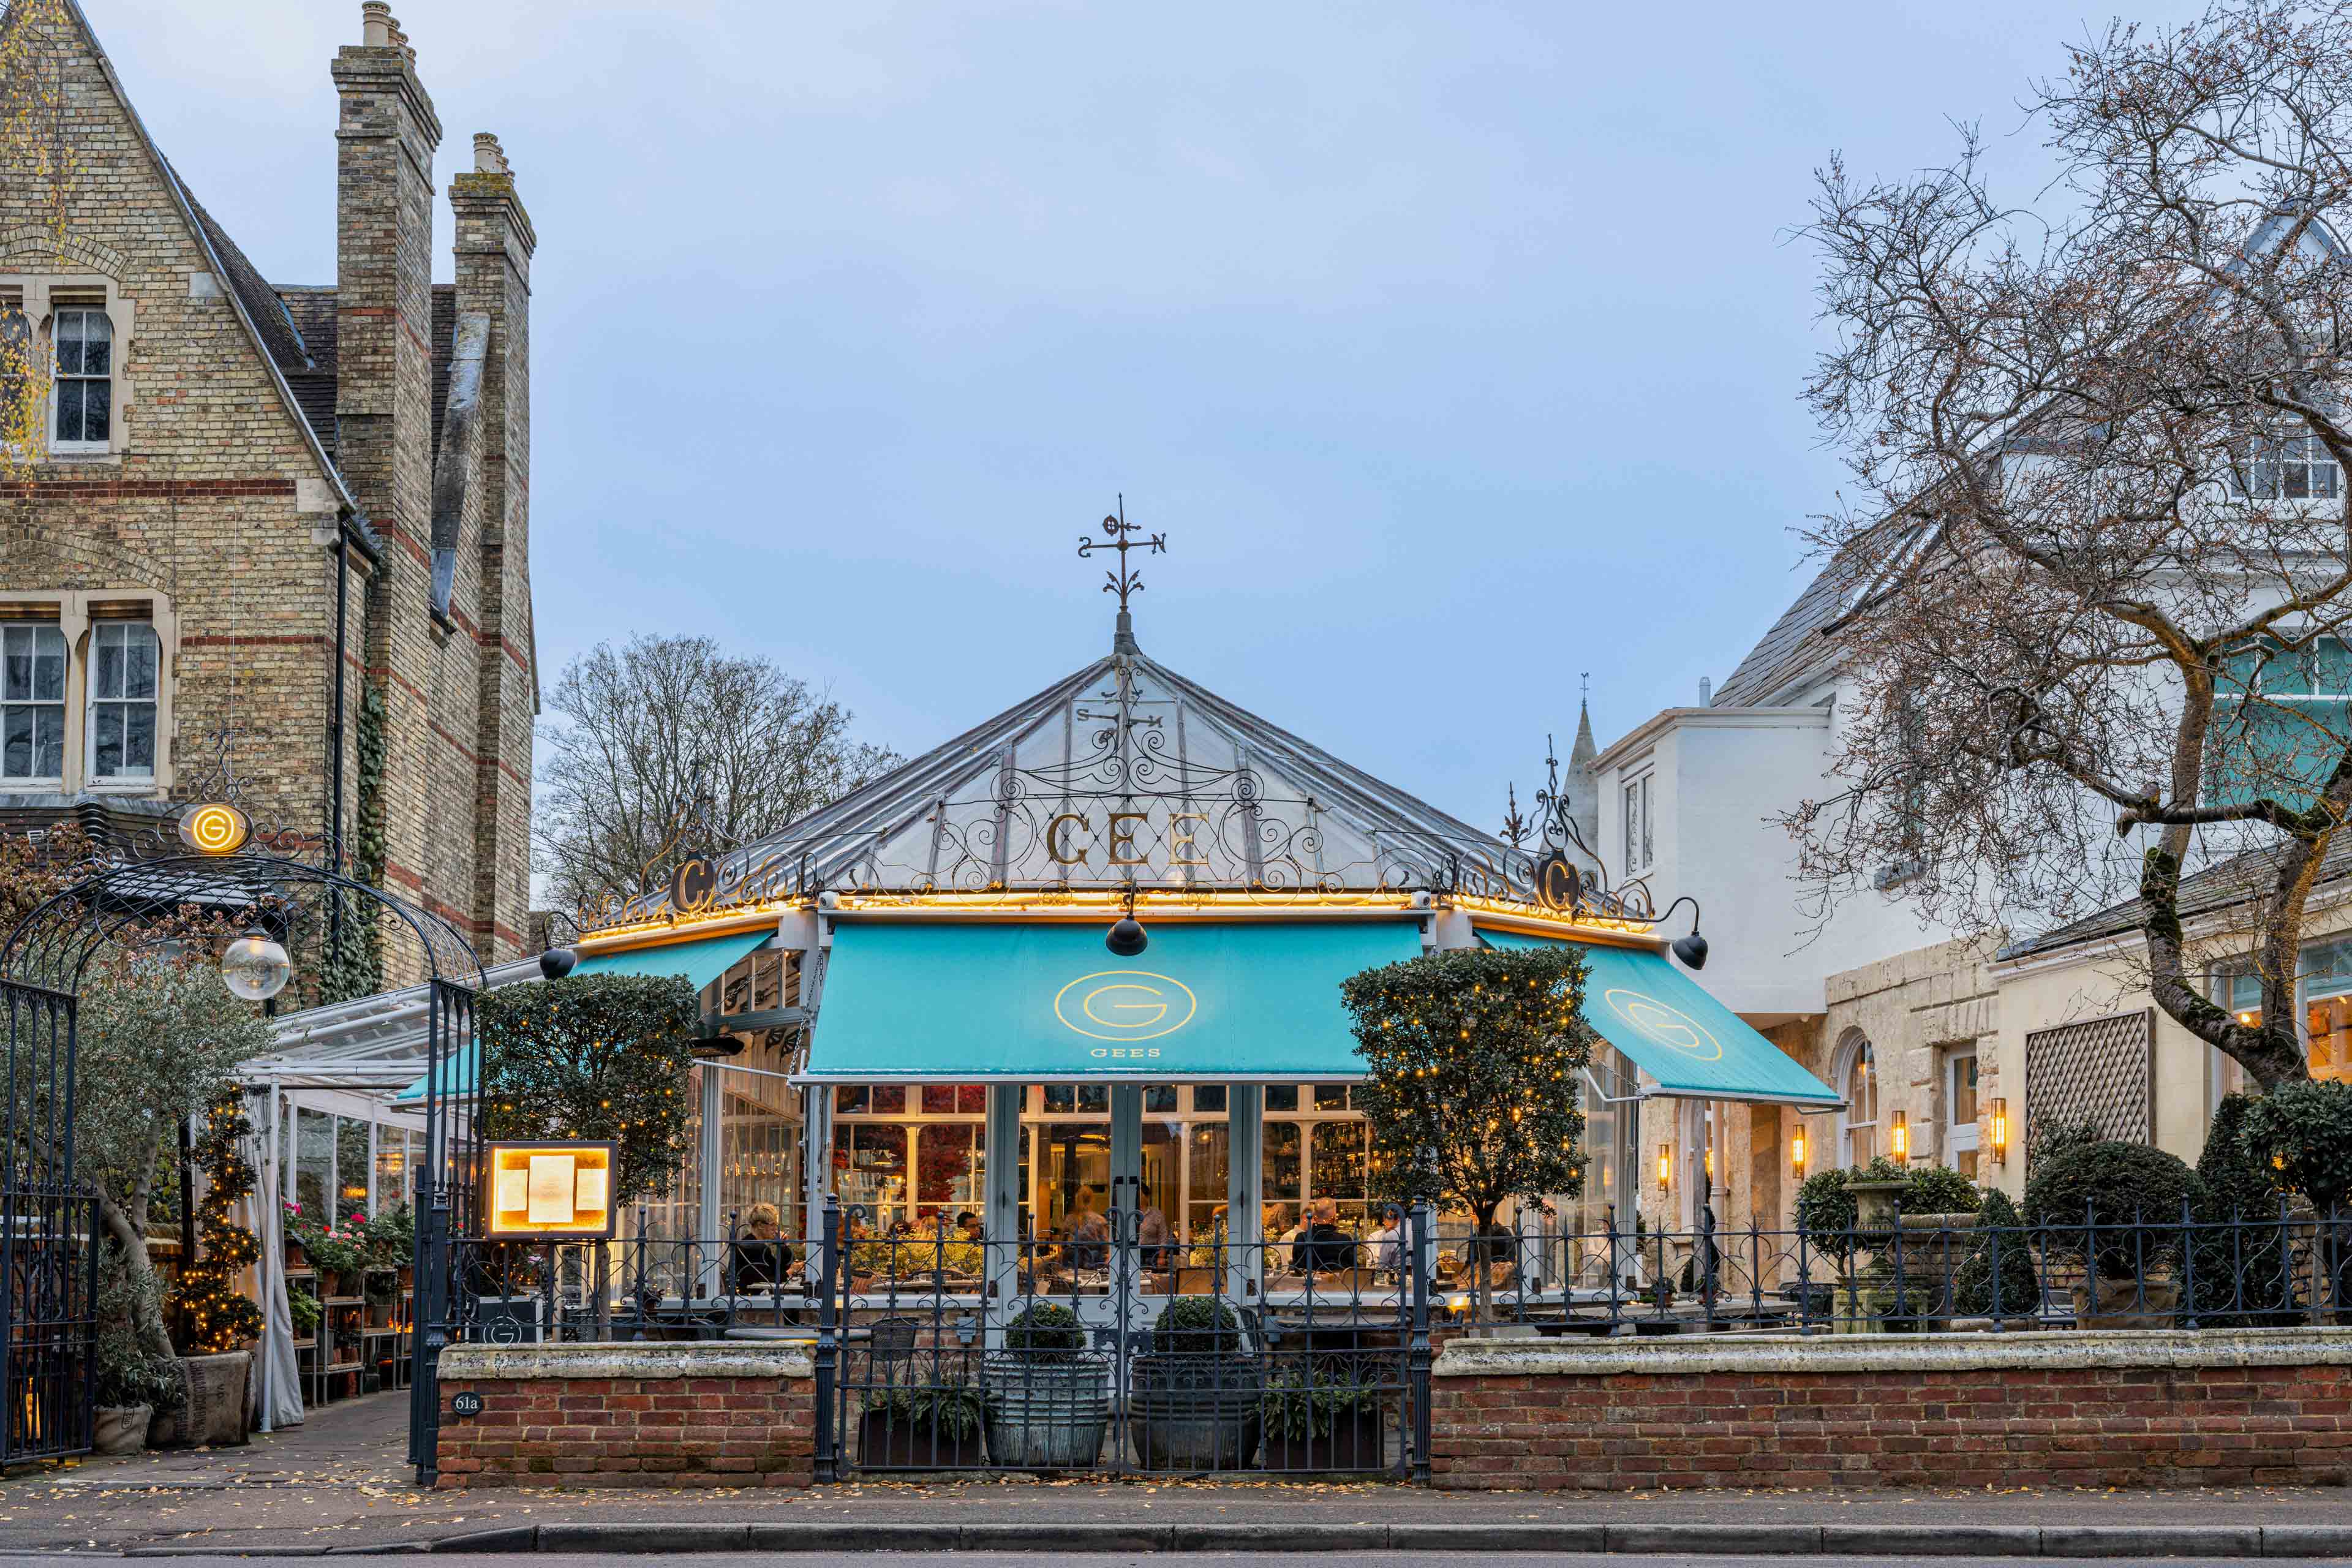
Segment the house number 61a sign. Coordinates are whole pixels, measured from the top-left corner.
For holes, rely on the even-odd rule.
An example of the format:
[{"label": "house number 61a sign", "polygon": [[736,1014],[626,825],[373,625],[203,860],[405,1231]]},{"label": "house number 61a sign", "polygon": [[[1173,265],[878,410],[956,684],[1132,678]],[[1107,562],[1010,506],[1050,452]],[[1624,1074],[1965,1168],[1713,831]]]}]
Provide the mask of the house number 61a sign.
[{"label": "house number 61a sign", "polygon": [[454,1415],[462,1418],[470,1418],[479,1415],[484,1408],[484,1399],[481,1394],[472,1391],[463,1391],[452,1395],[451,1408]]}]

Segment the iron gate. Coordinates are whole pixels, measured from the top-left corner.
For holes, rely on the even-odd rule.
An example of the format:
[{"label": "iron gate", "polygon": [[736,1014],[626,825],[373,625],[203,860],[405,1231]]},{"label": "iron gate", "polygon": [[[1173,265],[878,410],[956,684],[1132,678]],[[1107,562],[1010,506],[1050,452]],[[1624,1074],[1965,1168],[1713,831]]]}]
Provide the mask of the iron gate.
[{"label": "iron gate", "polygon": [[1319,1236],[1294,1242],[1178,1242],[1116,1196],[1097,1232],[1078,1231],[1058,1244],[951,1234],[942,1213],[929,1236],[866,1237],[864,1210],[827,1205],[817,1243],[817,1476],[953,1471],[1427,1476],[1433,1217],[1394,1209],[1371,1238]]},{"label": "iron gate", "polygon": [[411,1344],[412,1369],[409,1458],[425,1487],[435,1480],[440,1408],[436,1373],[440,1351],[453,1341],[482,1337],[471,1305],[479,1294],[458,1277],[469,1251],[464,1239],[477,1236],[480,1178],[479,1121],[467,1111],[482,1065],[475,1019],[476,991],[437,977],[429,986],[425,1164],[418,1190],[415,1255],[415,1300]]},{"label": "iron gate", "polygon": [[0,1148],[0,1345],[5,1345],[5,1423],[0,1425],[0,1464],[79,1454],[90,1449],[94,1417],[92,1373],[97,1285],[97,1199],[75,1189],[73,1140],[77,1005],[73,994],[0,978],[0,996],[6,1005],[8,1083]]}]

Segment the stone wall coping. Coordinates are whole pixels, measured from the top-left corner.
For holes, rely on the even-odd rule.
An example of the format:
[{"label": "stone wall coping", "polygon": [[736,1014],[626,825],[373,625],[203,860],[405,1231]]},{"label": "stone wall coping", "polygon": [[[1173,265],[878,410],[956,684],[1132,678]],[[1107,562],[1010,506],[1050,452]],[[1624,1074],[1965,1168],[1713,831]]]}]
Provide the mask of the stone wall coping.
[{"label": "stone wall coping", "polygon": [[593,1343],[452,1344],[438,1358],[438,1377],[443,1381],[676,1380],[721,1378],[783,1379],[814,1377],[814,1363],[812,1349],[801,1344],[716,1341]]},{"label": "stone wall coping", "polygon": [[2173,1368],[2352,1364],[2352,1328],[2297,1327],[2225,1331],[2077,1331],[1924,1334],[1701,1336],[1638,1340],[1452,1340],[1432,1365],[1434,1377],[1858,1373],[2105,1368]]}]

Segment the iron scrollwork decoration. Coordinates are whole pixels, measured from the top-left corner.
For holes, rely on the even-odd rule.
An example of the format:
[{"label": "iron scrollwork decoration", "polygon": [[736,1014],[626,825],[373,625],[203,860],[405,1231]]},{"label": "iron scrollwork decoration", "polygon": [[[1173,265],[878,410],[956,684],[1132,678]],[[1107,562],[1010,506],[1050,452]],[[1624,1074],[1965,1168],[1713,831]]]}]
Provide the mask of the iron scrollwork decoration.
[{"label": "iron scrollwork decoration", "polygon": [[1512,786],[1503,826],[1504,840],[1529,858],[1529,878],[1536,901],[1558,913],[1647,922],[1655,919],[1652,892],[1645,879],[1634,879],[1612,886],[1603,858],[1586,840],[1560,782],[1554,738],[1547,735],[1547,784],[1534,795],[1536,812],[1532,820],[1521,816]]}]

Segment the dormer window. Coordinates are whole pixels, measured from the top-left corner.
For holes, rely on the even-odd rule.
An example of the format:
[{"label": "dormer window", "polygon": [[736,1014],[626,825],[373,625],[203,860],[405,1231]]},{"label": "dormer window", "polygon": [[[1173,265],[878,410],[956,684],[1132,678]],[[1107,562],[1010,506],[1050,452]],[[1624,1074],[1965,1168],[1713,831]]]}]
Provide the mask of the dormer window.
[{"label": "dormer window", "polygon": [[114,363],[112,325],[102,305],[69,306],[60,304],[55,310],[52,328],[57,357],[54,444],[59,449],[105,450],[110,442]]}]

